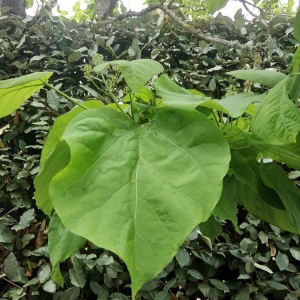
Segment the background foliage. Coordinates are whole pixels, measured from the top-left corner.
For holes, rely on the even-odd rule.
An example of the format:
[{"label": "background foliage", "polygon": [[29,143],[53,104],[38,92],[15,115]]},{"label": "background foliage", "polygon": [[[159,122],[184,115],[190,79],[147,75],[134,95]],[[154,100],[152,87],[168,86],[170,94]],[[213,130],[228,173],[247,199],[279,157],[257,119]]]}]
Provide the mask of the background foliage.
[{"label": "background foliage", "polygon": [[[261,44],[261,56],[200,41],[166,20],[162,23],[158,15],[145,16],[140,19],[133,19],[104,28],[98,24],[55,18],[46,12],[40,17],[28,17],[22,21],[16,18],[8,22],[2,21],[0,32],[0,78],[4,79],[44,70],[53,71],[52,84],[76,98],[93,99],[109,102],[105,95],[99,93],[92,84],[92,80],[97,80],[91,72],[91,67],[102,59],[101,54],[104,60],[146,58],[156,59],[164,65],[165,72],[186,88],[195,88],[215,98],[236,93],[250,87],[223,74],[228,71],[246,68],[274,68],[286,73],[297,44],[292,35],[292,22],[286,17],[275,16],[267,22],[259,18],[249,23],[238,10],[234,21],[220,15],[215,18],[197,21],[197,26],[207,33],[229,40],[238,40],[242,43]],[[0,120],[0,201],[2,209],[0,216],[0,266],[7,276],[0,279],[0,299],[108,299],[128,299],[130,294],[130,279],[124,263],[111,253],[87,243],[82,250],[61,266],[66,284],[64,289],[58,288],[50,279],[51,269],[48,258],[47,241],[48,219],[34,204],[32,182],[38,171],[40,152],[46,136],[55,118],[71,109],[71,104],[53,93],[42,90],[12,116]],[[212,244],[196,230],[191,233],[177,255],[164,271],[142,289],[139,295],[147,299],[194,299],[199,296],[211,299],[297,299],[300,295],[300,282],[299,269],[300,251],[299,236],[284,232],[249,215],[241,208],[239,212],[240,235],[236,232],[232,224],[219,220],[220,226],[205,234],[218,236]],[[126,94],[121,80],[115,93],[121,97]],[[298,183],[299,173],[290,171],[290,176]],[[263,88],[258,84],[251,87],[257,92],[263,92]]]}]

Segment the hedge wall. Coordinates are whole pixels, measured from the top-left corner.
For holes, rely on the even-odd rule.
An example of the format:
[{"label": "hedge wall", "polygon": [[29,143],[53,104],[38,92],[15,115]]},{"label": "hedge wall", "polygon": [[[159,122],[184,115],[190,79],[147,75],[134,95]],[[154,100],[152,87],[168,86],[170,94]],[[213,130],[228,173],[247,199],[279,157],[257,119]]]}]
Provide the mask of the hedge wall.
[{"label": "hedge wall", "polygon": [[[18,19],[2,18],[0,25],[0,79],[6,79],[38,71],[53,71],[52,84],[66,93],[80,99],[98,99],[109,104],[108,99],[96,90],[90,79],[97,80],[89,71],[92,65],[98,62],[102,55],[104,60],[150,58],[160,61],[169,75],[186,88],[195,88],[218,99],[225,94],[233,94],[250,87],[227,76],[226,71],[245,68],[275,68],[286,73],[297,43],[292,37],[292,21],[281,17],[274,17],[271,21],[257,20],[249,23],[238,10],[234,21],[220,15],[211,20],[199,22],[198,27],[208,34],[249,44],[261,44],[260,54],[243,52],[200,41],[166,20],[161,24],[156,15],[126,21],[104,28],[95,23],[78,24],[73,20],[62,20],[46,13],[40,18],[28,17],[22,21]],[[53,93],[41,90],[13,115],[0,120],[0,285],[0,299],[46,299],[65,300],[88,299],[130,299],[130,278],[124,263],[113,254],[88,243],[61,267],[66,284],[64,288],[59,288],[50,280],[51,270],[47,248],[47,217],[36,208],[33,196],[33,180],[39,169],[39,160],[41,149],[54,119],[72,108],[71,104]],[[240,232],[236,232],[231,223],[219,220],[219,228],[213,228],[216,232],[206,232],[218,236],[211,242],[196,229],[190,234],[174,259],[157,277],[145,285],[138,295],[144,299],[166,300],[171,299],[230,299],[234,300],[297,299],[300,295],[300,244],[298,235],[287,233],[248,214],[241,207],[239,215]],[[121,77],[115,94],[121,99],[126,93]],[[255,83],[251,88],[257,92],[263,92],[263,88]],[[291,171],[290,176],[298,182],[299,173]]]}]

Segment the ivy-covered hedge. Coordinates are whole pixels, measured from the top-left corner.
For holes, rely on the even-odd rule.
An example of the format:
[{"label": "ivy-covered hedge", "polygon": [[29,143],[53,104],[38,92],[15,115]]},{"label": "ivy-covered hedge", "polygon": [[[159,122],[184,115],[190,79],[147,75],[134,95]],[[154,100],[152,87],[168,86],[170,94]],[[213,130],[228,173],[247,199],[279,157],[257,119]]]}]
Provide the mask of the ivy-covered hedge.
[{"label": "ivy-covered hedge", "polygon": [[[234,22],[226,17],[219,16],[212,20],[198,22],[198,27],[208,34],[245,43],[261,45],[261,53],[247,53],[200,41],[166,20],[160,25],[156,16],[134,19],[105,28],[93,23],[78,24],[74,21],[64,20],[46,14],[38,19],[29,17],[22,21],[15,19],[3,19],[0,31],[0,79],[6,79],[42,70],[53,71],[52,84],[76,98],[93,99],[109,102],[92,84],[89,69],[103,56],[104,60],[146,58],[152,58],[162,62],[167,73],[186,88],[193,88],[219,99],[223,94],[234,94],[249,87],[225,75],[227,71],[245,68],[275,68],[285,73],[292,58],[291,54],[297,42],[291,36],[291,22],[278,16],[267,23],[257,20],[249,24],[238,11]],[[46,136],[55,118],[73,108],[66,101],[53,93],[42,90],[13,115],[0,121],[0,246],[1,252],[0,299],[54,299],[65,300],[88,299],[130,299],[130,278],[124,263],[113,254],[88,243],[75,255],[61,266],[65,282],[65,288],[58,288],[50,279],[51,271],[47,248],[48,219],[34,204],[32,182],[38,171],[40,152]],[[215,229],[218,237],[212,242],[194,229],[174,259],[158,277],[147,284],[139,293],[139,297],[158,300],[207,298],[212,299],[287,299],[292,300],[300,297],[300,280],[299,271],[300,251],[299,236],[284,232],[249,215],[242,208],[239,212],[240,232],[236,232],[231,224],[220,220],[220,228]],[[119,90],[114,91],[121,97],[126,94],[120,78]],[[297,180],[299,173],[291,172],[290,176]],[[262,92],[260,84],[250,87]],[[207,235],[215,235],[207,230]]]}]

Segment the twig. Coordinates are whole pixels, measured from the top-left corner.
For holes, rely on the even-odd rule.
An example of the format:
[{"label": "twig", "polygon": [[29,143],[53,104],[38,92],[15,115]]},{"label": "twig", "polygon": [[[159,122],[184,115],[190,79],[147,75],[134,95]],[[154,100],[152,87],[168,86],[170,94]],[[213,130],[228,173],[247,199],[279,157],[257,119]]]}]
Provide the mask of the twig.
[{"label": "twig", "polygon": [[24,292],[24,288],[22,288],[22,287],[18,285],[3,277],[0,278],[1,279],[2,279],[11,284],[12,285],[13,285],[18,288],[23,290]]},{"label": "twig", "polygon": [[204,34],[199,30],[198,30],[192,26],[187,24],[176,16],[170,9],[165,6],[161,4],[150,4],[148,7],[138,12],[132,11],[130,11],[121,15],[117,17],[118,20],[122,20],[129,17],[140,16],[141,16],[156,9],[160,9],[174,21],[188,32],[191,33],[201,39],[209,42],[216,43],[227,46],[227,47],[232,48],[243,50],[254,50],[255,46],[243,45],[236,41],[229,41],[219,38],[208,36]]}]

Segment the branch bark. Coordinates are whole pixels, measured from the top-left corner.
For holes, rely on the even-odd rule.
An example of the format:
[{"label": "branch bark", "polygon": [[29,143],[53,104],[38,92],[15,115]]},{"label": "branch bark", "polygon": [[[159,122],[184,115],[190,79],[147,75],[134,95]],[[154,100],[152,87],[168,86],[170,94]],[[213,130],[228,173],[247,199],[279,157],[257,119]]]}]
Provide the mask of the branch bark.
[{"label": "branch bark", "polygon": [[167,15],[175,22],[183,28],[188,32],[191,33],[199,38],[208,42],[216,43],[232,48],[243,50],[252,50],[256,47],[247,45],[243,45],[235,41],[229,41],[219,38],[209,36],[203,33],[192,26],[188,24],[187,24],[175,15],[170,9],[165,6],[161,4],[150,4],[148,7],[138,12],[130,11],[126,13],[121,15],[116,19],[121,20],[122,20],[129,17],[140,16],[157,9],[159,9],[165,13]]},{"label": "branch bark", "polygon": [[118,0],[95,0],[96,10],[98,16],[99,22],[103,22],[107,20],[108,18],[108,17],[112,16],[113,11],[115,7],[117,4]]},{"label": "branch bark", "polygon": [[[25,0],[0,0],[1,4],[1,12],[2,16],[15,15],[17,15],[21,17],[26,17],[26,12],[25,8],[26,4],[25,5]],[[4,11],[3,7],[4,8],[9,8],[9,10],[8,11]]]}]

